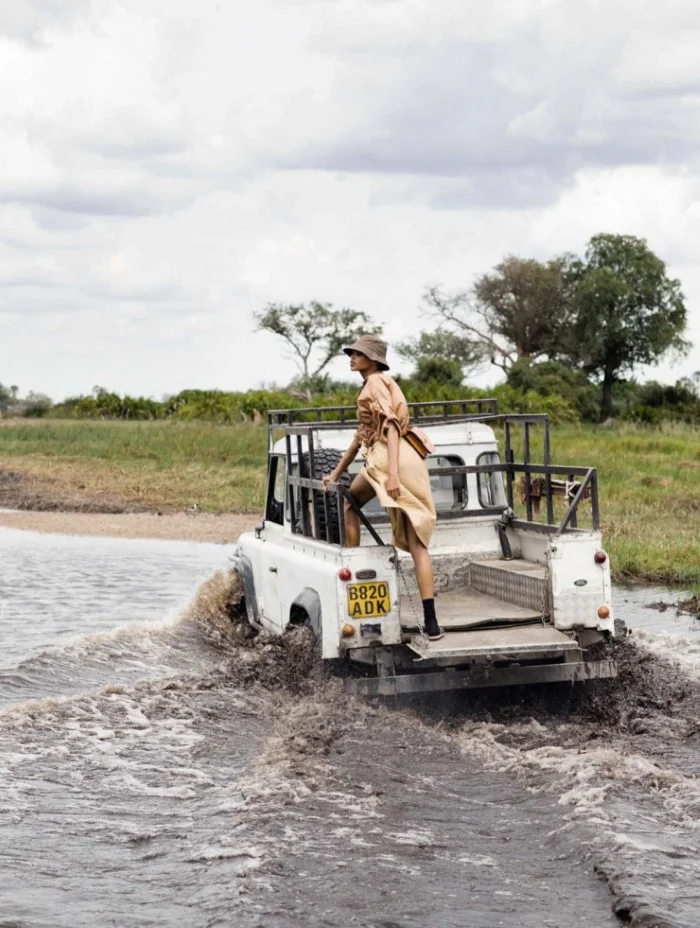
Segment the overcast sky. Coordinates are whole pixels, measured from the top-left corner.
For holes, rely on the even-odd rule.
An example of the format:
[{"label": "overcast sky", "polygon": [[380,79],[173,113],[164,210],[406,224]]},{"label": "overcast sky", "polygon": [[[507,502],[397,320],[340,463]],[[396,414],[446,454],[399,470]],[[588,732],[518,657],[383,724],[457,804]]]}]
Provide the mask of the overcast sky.
[{"label": "overcast sky", "polygon": [[390,343],[432,326],[419,304],[426,283],[462,288],[508,253],[544,259],[567,249],[581,254],[590,235],[605,231],[643,236],[683,284],[695,347],[690,358],[641,373],[669,381],[700,368],[700,34],[696,0],[232,0],[1,0],[0,16],[0,381],[60,397],[100,386],[158,397],[185,387],[239,389],[292,378],[294,368],[275,337],[254,331],[251,313],[271,301],[323,300],[364,310],[383,323]]}]

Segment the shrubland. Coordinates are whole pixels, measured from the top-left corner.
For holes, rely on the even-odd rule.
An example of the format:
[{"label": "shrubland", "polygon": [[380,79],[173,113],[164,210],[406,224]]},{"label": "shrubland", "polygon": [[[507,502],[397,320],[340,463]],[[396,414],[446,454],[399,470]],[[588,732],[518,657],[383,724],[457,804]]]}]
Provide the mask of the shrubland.
[{"label": "shrubland", "polygon": [[[57,404],[30,408],[24,415],[45,418],[137,421],[160,420],[230,424],[259,421],[272,409],[288,409],[312,406],[353,406],[358,392],[358,384],[327,380],[321,384],[322,389],[304,394],[292,387],[271,387],[237,392],[188,389],[160,401],[103,391],[69,398]],[[547,413],[555,424],[594,423],[600,421],[599,391],[582,372],[555,361],[533,363],[522,360],[516,363],[509,372],[506,381],[492,388],[482,389],[475,386],[397,376],[409,403],[486,398],[497,399],[501,411]],[[617,383],[613,392],[613,415],[616,420],[654,425],[666,422],[700,424],[700,385],[696,379],[686,378],[671,386],[653,382],[641,383],[631,380]]]},{"label": "shrubland", "polygon": [[[170,419],[152,422],[44,420],[8,420],[0,429],[0,473],[21,473],[45,491],[48,501],[58,488],[82,501],[121,500],[126,508],[160,509],[197,507],[207,511],[261,512],[264,498],[267,430],[263,422],[239,422],[232,425]],[[577,464],[598,467],[602,528],[615,578],[700,586],[700,428],[677,423],[658,428],[625,423],[605,426],[565,424],[552,430],[552,457],[555,464]]]},{"label": "shrubland", "polygon": [[[554,458],[556,464],[589,464],[599,468],[603,527],[617,576],[700,584],[700,372],[670,385],[636,382],[633,371],[670,355],[682,356],[691,347],[685,336],[688,315],[681,287],[643,239],[627,235],[594,235],[581,258],[567,253],[544,262],[508,255],[490,273],[478,275],[471,286],[449,293],[434,285],[424,291],[424,314],[431,318],[431,328],[394,346],[395,351],[414,365],[410,375],[397,377],[410,403],[495,398],[501,412],[548,414],[554,426]],[[359,384],[331,380],[329,363],[361,333],[381,333],[381,326],[363,312],[314,300],[304,304],[271,304],[253,315],[257,328],[276,335],[297,363],[299,375],[288,385],[238,391],[187,389],[161,399],[116,394],[102,387],[54,404],[41,393],[20,397],[18,387],[0,385],[0,414],[26,418],[0,428],[0,477],[13,467],[51,493],[51,485],[66,487],[79,498],[116,498],[141,507],[197,507],[212,510],[259,511],[263,500],[267,413],[272,409],[354,406]],[[478,385],[479,373],[488,362],[500,370],[504,382],[485,390]]]}]

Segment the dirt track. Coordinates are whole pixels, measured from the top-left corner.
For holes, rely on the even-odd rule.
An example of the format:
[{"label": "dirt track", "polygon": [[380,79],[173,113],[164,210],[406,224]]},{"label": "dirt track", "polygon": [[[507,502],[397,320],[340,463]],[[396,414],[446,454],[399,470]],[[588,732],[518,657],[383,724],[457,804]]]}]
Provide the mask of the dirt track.
[{"label": "dirt track", "polygon": [[0,526],[49,533],[77,535],[167,539],[222,543],[234,543],[242,532],[250,529],[259,521],[259,517],[251,514],[171,513],[110,513],[43,511],[0,511]]},{"label": "dirt track", "polygon": [[146,509],[116,496],[96,498],[80,491],[70,491],[56,483],[42,482],[15,471],[0,471],[0,526],[49,533],[77,535],[186,540],[221,543],[233,543],[243,531],[250,530],[259,520],[259,514],[185,512],[165,509]]}]

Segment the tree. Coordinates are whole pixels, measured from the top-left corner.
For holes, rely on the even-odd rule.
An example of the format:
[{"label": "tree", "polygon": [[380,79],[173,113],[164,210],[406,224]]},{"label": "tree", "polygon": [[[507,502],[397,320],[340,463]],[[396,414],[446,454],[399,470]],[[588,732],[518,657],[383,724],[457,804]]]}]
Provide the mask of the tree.
[{"label": "tree", "polygon": [[[459,386],[467,374],[480,366],[484,359],[484,349],[481,343],[444,329],[439,329],[434,332],[421,332],[419,336],[408,339],[396,345],[396,349],[399,355],[416,363],[416,369],[412,377],[418,382],[431,380]],[[440,371],[440,364],[444,369]]]},{"label": "tree", "polygon": [[5,412],[13,400],[12,388],[8,388],[1,383],[0,384],[0,412]]},{"label": "tree", "polygon": [[24,403],[23,416],[30,418],[40,418],[46,416],[52,406],[52,401],[50,397],[42,393],[30,391],[25,398]]},{"label": "tree", "polygon": [[700,396],[691,378],[683,378],[674,385],[662,384],[652,381],[636,386],[630,400],[621,412],[621,418],[653,425],[666,421],[674,421],[700,424]]},{"label": "tree", "polygon": [[507,385],[522,394],[533,392],[545,397],[558,397],[570,405],[584,421],[598,421],[600,417],[599,391],[595,384],[591,383],[584,371],[570,363],[546,360],[534,363],[522,358],[512,366],[507,375]]},{"label": "tree", "polygon": [[463,375],[461,367],[455,360],[448,358],[424,357],[418,360],[415,370],[410,379],[417,384],[425,385],[430,384],[457,388],[462,385]]},{"label": "tree", "polygon": [[291,348],[292,357],[300,371],[300,381],[305,387],[320,375],[334,358],[341,354],[343,348],[361,335],[381,335],[382,327],[374,324],[367,314],[347,308],[334,309],[332,304],[311,301],[307,304],[268,304],[264,311],[253,313],[258,330],[266,330],[282,337]]},{"label": "tree", "polygon": [[679,281],[667,276],[665,263],[649,249],[645,240],[629,235],[600,234],[590,239],[584,259],[572,263],[571,276],[576,317],[573,329],[572,356],[586,372],[600,378],[602,386],[602,416],[609,417],[613,410],[612,393],[614,383],[622,373],[642,364],[656,364],[669,350],[684,354],[690,346],[683,336],[687,322],[687,312]]},{"label": "tree", "polygon": [[700,400],[700,369],[693,374],[682,378],[677,383],[677,385],[688,391]]},{"label": "tree", "polygon": [[545,262],[508,256],[490,273],[479,276],[470,290],[447,294],[436,287],[429,287],[423,297],[435,314],[453,330],[472,341],[478,342],[491,361],[505,372],[520,358],[531,360],[543,357],[554,359],[565,356],[572,310],[569,268],[573,259],[566,255]]}]

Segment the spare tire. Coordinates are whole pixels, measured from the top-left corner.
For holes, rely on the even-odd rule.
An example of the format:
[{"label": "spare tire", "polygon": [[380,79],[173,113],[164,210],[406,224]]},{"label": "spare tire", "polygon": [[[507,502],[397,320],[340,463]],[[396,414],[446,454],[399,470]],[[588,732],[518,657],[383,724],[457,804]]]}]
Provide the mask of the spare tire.
[{"label": "spare tire", "polygon": [[[340,526],[340,518],[342,518],[342,509],[339,515],[337,495],[333,492],[327,495],[329,525],[327,530],[326,521],[326,507],[323,495],[319,492],[309,491],[315,522],[319,529],[322,539],[339,545],[341,539]],[[308,452],[302,455],[300,472],[301,476],[319,479],[333,470],[342,459],[344,453],[336,449],[318,449],[314,451],[314,473],[310,474],[309,456]],[[349,487],[352,479],[347,470],[341,474],[339,482]]]}]

